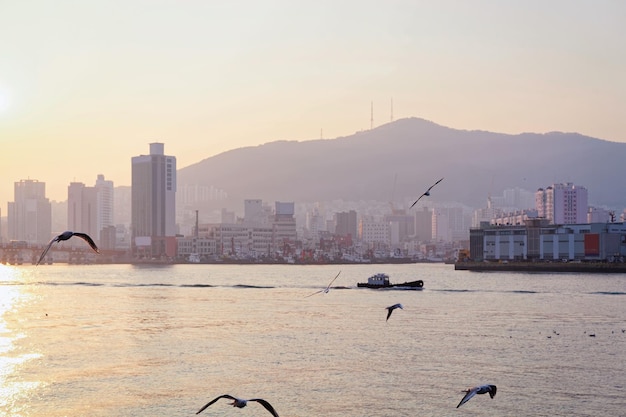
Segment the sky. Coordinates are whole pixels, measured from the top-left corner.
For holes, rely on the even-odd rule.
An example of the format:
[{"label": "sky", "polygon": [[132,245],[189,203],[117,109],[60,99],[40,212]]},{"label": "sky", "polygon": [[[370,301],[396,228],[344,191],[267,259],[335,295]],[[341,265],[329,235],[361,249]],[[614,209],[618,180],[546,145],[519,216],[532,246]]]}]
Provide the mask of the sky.
[{"label": "sky", "polygon": [[626,142],[626,2],[619,0],[314,0],[100,0],[0,0],[0,212],[6,217],[7,201],[14,201],[14,183],[27,178],[45,182],[48,199],[65,202],[70,181],[93,186],[99,173],[116,185],[130,185],[132,156],[148,154],[150,142],[164,142],[165,154],[176,156],[179,169],[229,150],[281,140],[333,139],[367,129],[377,126],[405,117],[420,117],[451,128],[511,133],[565,131],[616,142]]}]

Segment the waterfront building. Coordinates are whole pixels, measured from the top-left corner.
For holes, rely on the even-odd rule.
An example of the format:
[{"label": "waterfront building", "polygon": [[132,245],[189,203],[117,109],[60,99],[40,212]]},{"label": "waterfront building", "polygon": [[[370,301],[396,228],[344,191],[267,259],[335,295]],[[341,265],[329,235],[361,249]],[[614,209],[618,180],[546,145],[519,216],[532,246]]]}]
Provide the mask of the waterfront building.
[{"label": "waterfront building", "polygon": [[14,183],[14,202],[8,202],[7,218],[8,240],[24,241],[28,243],[43,244],[47,244],[52,237],[52,212],[50,200],[45,196],[45,183],[29,179],[20,181]]},{"label": "waterfront building", "polygon": [[150,143],[150,154],[132,157],[132,176],[131,239],[131,247],[134,256],[154,258],[165,257],[174,257],[176,253],[176,226],[175,222],[176,188],[176,157],[164,155],[164,145],[160,143]]},{"label": "waterfront building", "polygon": [[199,262],[204,259],[212,257],[217,254],[217,242],[214,237],[196,236],[186,236],[177,238],[177,257],[180,259],[186,260],[190,262]]},{"label": "waterfront building", "polygon": [[275,209],[274,220],[272,224],[273,238],[273,247],[279,250],[286,250],[291,251],[297,240],[296,221],[294,216],[295,212],[295,204],[292,202],[275,202]]},{"label": "waterfront building", "polygon": [[223,221],[217,224],[199,224],[197,233],[193,236],[179,237],[178,242],[177,257],[184,259],[190,259],[196,256],[203,260],[212,257],[239,259],[257,259],[261,257],[273,256],[277,254],[287,255],[292,253],[295,249],[297,239],[294,212],[294,203],[276,202],[274,212],[260,200],[244,200],[244,218],[236,221],[234,214],[225,216],[230,222]]},{"label": "waterfront building", "polygon": [[524,224],[519,224],[506,226],[496,225],[483,225],[483,227],[470,229],[470,259],[477,261],[541,260],[560,261],[610,261],[626,256],[626,223],[592,223],[557,225],[552,224],[546,219],[527,219]]}]

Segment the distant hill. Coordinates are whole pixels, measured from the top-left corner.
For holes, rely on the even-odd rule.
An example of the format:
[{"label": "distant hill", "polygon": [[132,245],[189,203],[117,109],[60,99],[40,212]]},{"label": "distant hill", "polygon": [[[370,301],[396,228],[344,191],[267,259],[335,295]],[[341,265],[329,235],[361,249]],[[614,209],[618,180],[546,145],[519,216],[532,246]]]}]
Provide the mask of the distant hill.
[{"label": "distant hill", "polygon": [[411,202],[438,178],[445,177],[444,181],[435,188],[430,198],[436,201],[458,202],[473,207],[484,207],[488,195],[500,195],[505,188],[519,187],[532,191],[556,183],[569,182],[588,188],[590,205],[605,206],[621,210],[626,204],[626,144],[606,141],[572,133],[553,132],[544,134],[524,133],[516,135],[451,129],[420,118],[407,118],[383,125],[374,129],[335,139],[300,141],[277,141],[257,146],[235,149],[206,159],[178,170],[178,185],[210,185],[225,190],[233,206],[241,207],[243,199],[258,198],[270,203],[277,201],[311,202],[341,199],[348,201],[373,200],[403,203]]}]

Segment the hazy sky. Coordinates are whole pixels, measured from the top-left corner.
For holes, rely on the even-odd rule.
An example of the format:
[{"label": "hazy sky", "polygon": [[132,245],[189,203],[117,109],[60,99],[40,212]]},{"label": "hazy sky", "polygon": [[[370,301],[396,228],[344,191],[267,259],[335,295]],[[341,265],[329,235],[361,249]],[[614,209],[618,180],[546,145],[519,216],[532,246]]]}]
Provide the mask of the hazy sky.
[{"label": "hazy sky", "polygon": [[13,183],[28,178],[46,182],[47,195],[51,200],[65,201],[69,182],[78,181],[93,187],[98,173],[120,185],[130,185],[131,157],[149,152],[149,142],[164,142],[166,154],[176,156],[179,169],[227,150],[279,140],[304,140],[345,136],[370,127],[370,106],[373,101],[375,126],[386,123],[391,119],[391,99],[394,118],[421,117],[452,128],[489,130],[503,133],[573,131],[607,140],[626,142],[626,0],[457,0],[388,0],[242,1],[180,0],[0,0],[0,208],[6,216],[6,201],[13,201]]}]

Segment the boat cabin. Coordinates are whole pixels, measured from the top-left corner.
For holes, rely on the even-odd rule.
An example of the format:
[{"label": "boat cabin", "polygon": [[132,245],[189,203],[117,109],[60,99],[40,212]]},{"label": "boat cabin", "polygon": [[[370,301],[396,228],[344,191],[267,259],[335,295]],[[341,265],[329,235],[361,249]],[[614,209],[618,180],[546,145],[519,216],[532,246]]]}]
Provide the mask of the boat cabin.
[{"label": "boat cabin", "polygon": [[378,273],[368,278],[368,284],[371,285],[382,286],[386,286],[390,285],[389,278],[388,274],[382,273]]}]

